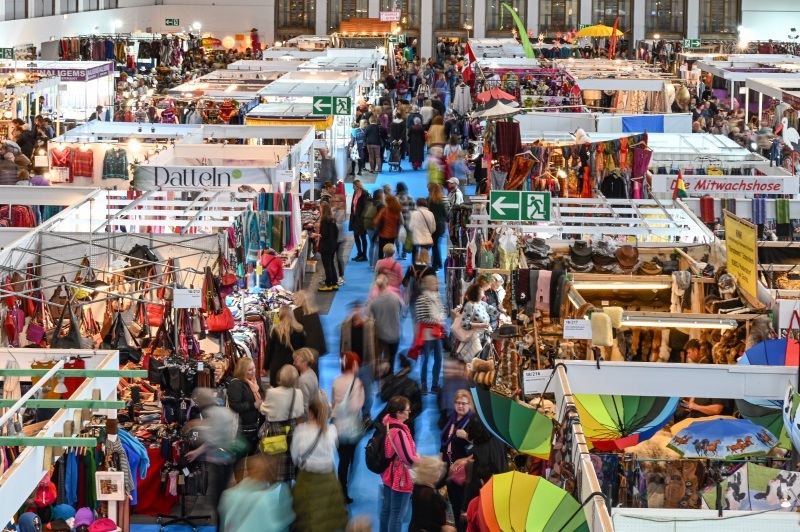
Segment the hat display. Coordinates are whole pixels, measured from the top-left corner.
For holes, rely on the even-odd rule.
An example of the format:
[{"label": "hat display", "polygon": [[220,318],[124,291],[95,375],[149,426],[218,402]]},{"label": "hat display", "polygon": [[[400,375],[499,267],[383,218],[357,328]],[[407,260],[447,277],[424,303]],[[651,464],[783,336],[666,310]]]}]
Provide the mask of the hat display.
[{"label": "hat display", "polygon": [[616,258],[615,254],[617,250],[617,247],[615,243],[609,240],[601,239],[595,243],[592,249],[592,261],[597,265],[607,266],[616,263]]},{"label": "hat display", "polygon": [[56,520],[60,519],[65,520],[74,517],[76,513],[75,509],[71,505],[67,504],[61,504],[54,507],[53,512],[53,519]]},{"label": "hat display", "polygon": [[589,258],[588,262],[582,263],[576,263],[571,256],[565,258],[564,262],[568,270],[572,272],[583,273],[588,273],[592,272],[594,266],[593,262]]},{"label": "hat display", "polygon": [[609,264],[600,264],[595,262],[593,270],[595,273],[602,274],[620,274],[624,273],[623,269],[615,261]]},{"label": "hat display", "polygon": [[74,525],[77,529],[77,527],[83,525],[87,526],[91,525],[94,521],[94,515],[91,509],[87,507],[84,507],[79,509],[75,515],[75,520]]},{"label": "hat display", "polygon": [[576,240],[570,248],[569,257],[574,265],[585,265],[592,262],[592,251],[591,247],[587,241]]},{"label": "hat display", "polygon": [[664,272],[662,266],[655,261],[646,261],[641,264],[639,271],[643,274],[646,275],[660,275]]},{"label": "hat display", "polygon": [[615,254],[617,260],[622,267],[626,269],[634,268],[637,265],[639,256],[638,249],[631,245],[626,244],[618,248]]}]

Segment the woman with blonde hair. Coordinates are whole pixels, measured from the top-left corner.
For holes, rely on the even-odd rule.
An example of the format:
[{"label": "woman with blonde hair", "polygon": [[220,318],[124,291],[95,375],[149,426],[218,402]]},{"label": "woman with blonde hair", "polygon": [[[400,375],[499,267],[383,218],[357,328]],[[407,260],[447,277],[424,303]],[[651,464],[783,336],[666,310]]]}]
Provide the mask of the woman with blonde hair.
[{"label": "woman with blonde hair", "polygon": [[[260,431],[260,437],[269,437],[285,435],[288,442],[292,441],[295,428],[304,415],[303,393],[295,387],[298,379],[298,370],[291,365],[285,365],[280,370],[276,386],[267,390],[260,408],[261,413],[265,416],[265,425]],[[277,481],[292,481],[295,477],[295,468],[289,452],[277,453],[278,468],[276,475]]]},{"label": "woman with blonde hair", "polygon": [[[454,402],[454,410],[441,432],[440,458],[444,461],[448,469],[456,461],[469,455],[468,447],[470,444],[465,428],[474,413],[474,405],[471,394],[467,389],[460,389],[455,393]],[[464,486],[448,480],[447,486],[448,496],[453,509],[459,509],[463,508]]]},{"label": "woman with blonde hair", "polygon": [[316,361],[316,357],[313,350],[309,348],[302,348],[294,352],[293,357],[293,364],[300,374],[297,383],[297,387],[303,392],[304,402],[304,411],[307,413],[309,405],[313,399],[319,395],[319,381],[316,373],[312,368]]},{"label": "woman with blonde hair", "polygon": [[292,364],[294,351],[306,346],[306,335],[302,325],[296,321],[292,306],[286,305],[279,310],[279,321],[272,329],[267,345],[267,351],[264,363],[264,369],[270,372],[270,383],[273,387],[278,386],[278,373],[283,366]]},{"label": "woman with blonde hair", "polygon": [[257,449],[258,437],[258,430],[262,420],[259,411],[264,395],[264,388],[258,377],[253,359],[249,358],[242,358],[237,363],[234,370],[233,378],[228,385],[227,390],[229,406],[239,417],[239,435],[247,441],[249,445],[248,454],[252,454]]},{"label": "woman with blonde hair", "polygon": [[435,147],[444,148],[446,140],[444,132],[444,121],[442,116],[435,116],[432,120],[428,133],[427,144],[428,148]]},{"label": "woman with blonde hair", "polygon": [[437,487],[445,472],[445,465],[439,458],[428,456],[421,456],[414,468],[416,475],[411,500],[411,520],[408,528],[409,532],[444,531],[454,531],[454,527],[447,527],[447,500],[438,492]]}]

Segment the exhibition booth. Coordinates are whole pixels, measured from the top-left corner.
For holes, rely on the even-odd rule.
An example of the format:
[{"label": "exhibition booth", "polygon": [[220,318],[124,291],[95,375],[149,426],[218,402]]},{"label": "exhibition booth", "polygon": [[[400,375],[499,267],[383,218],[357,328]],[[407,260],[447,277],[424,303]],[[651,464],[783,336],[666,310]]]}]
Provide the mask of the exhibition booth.
[{"label": "exhibition booth", "polygon": [[24,72],[36,73],[43,75],[58,76],[60,80],[58,92],[58,100],[54,102],[47,102],[50,107],[48,110],[53,114],[54,123],[64,123],[68,128],[78,123],[86,121],[98,105],[106,107],[114,103],[114,63],[110,61],[55,61],[51,62],[39,61],[0,61],[0,71],[5,73]]}]

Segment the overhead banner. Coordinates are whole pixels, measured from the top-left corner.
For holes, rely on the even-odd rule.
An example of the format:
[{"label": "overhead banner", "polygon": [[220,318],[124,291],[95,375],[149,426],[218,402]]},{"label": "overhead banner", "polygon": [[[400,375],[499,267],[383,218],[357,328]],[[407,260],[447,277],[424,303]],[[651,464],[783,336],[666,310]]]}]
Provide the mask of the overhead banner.
[{"label": "overhead banner", "polygon": [[278,174],[275,168],[251,167],[215,167],[207,166],[185,167],[157,166],[144,165],[135,167],[134,171],[133,188],[137,190],[178,190],[227,189],[235,191],[242,185],[248,185],[255,188],[259,188],[265,185],[275,185],[280,182],[292,180],[293,173],[291,170]]},{"label": "overhead banner", "polygon": [[[33,67],[23,66],[18,69],[21,71],[35,73],[44,76],[59,76],[62,82],[81,81],[90,81],[114,74],[114,63],[109,61],[103,64],[89,68],[63,68]],[[15,72],[15,67],[0,68],[0,72],[7,73],[11,73]]]},{"label": "overhead banner", "polygon": [[[708,194],[713,195],[718,194],[748,196],[755,194],[798,194],[800,190],[800,182],[791,176],[736,176],[732,175],[720,176],[698,175],[689,175],[683,174],[687,194]],[[678,175],[653,174],[652,179],[652,192],[657,193],[667,193],[672,194],[677,184]]]},{"label": "overhead banner", "polygon": [[728,272],[734,276],[739,287],[753,297],[757,297],[758,258],[757,241],[757,227],[753,224],[732,214],[725,209],[724,214],[725,236]]}]

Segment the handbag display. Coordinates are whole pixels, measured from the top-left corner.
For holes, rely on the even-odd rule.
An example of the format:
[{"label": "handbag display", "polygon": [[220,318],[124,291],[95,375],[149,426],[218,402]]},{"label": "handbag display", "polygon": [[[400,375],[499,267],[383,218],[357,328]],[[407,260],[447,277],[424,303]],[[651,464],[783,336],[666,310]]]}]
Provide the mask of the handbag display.
[{"label": "handbag display", "polygon": [[230,263],[220,249],[219,260],[220,265],[219,270],[220,270],[221,286],[226,288],[230,287],[234,287],[238,285],[238,278]]},{"label": "handbag display", "polygon": [[20,347],[19,336],[22,332],[25,326],[25,313],[16,305],[12,308],[8,309],[4,324],[4,331],[7,337],[9,345],[13,347]]},{"label": "handbag display", "polygon": [[219,332],[228,331],[234,328],[235,322],[231,310],[226,306],[224,306],[222,311],[218,314],[213,313],[209,313],[206,319],[208,330],[210,332]]},{"label": "handbag display", "polygon": [[167,301],[173,301],[173,287],[176,283],[176,278],[173,269],[173,261],[170,257],[166,264],[161,284],[164,285],[157,290],[157,298]]},{"label": "handbag display", "polygon": [[[94,272],[90,265],[89,259],[85,256],[82,261],[79,269],[73,281],[75,284],[86,285],[86,283],[91,282],[96,280]],[[78,288],[73,286],[71,290],[75,300],[85,300],[90,298],[93,290],[88,287],[82,287]]]},{"label": "handbag display", "polygon": [[[69,292],[65,289],[67,283],[66,278],[62,275],[60,279],[60,283],[49,300],[53,304],[49,306],[50,314],[54,320],[60,318],[63,313],[65,308],[71,302],[71,298],[68,295]],[[72,304],[74,309],[80,307],[73,302]]]},{"label": "handbag display", "polygon": [[100,345],[102,349],[119,351],[119,362],[120,366],[124,365],[130,362],[140,363],[142,359],[142,351],[134,336],[132,337],[135,347],[132,347],[127,344],[125,334],[125,325],[121,313],[117,312],[115,316],[111,327]]},{"label": "handbag display", "polygon": [[47,329],[50,325],[49,313],[43,302],[37,302],[37,310],[31,320],[28,324],[26,332],[26,339],[33,343],[40,344],[45,337]]}]

